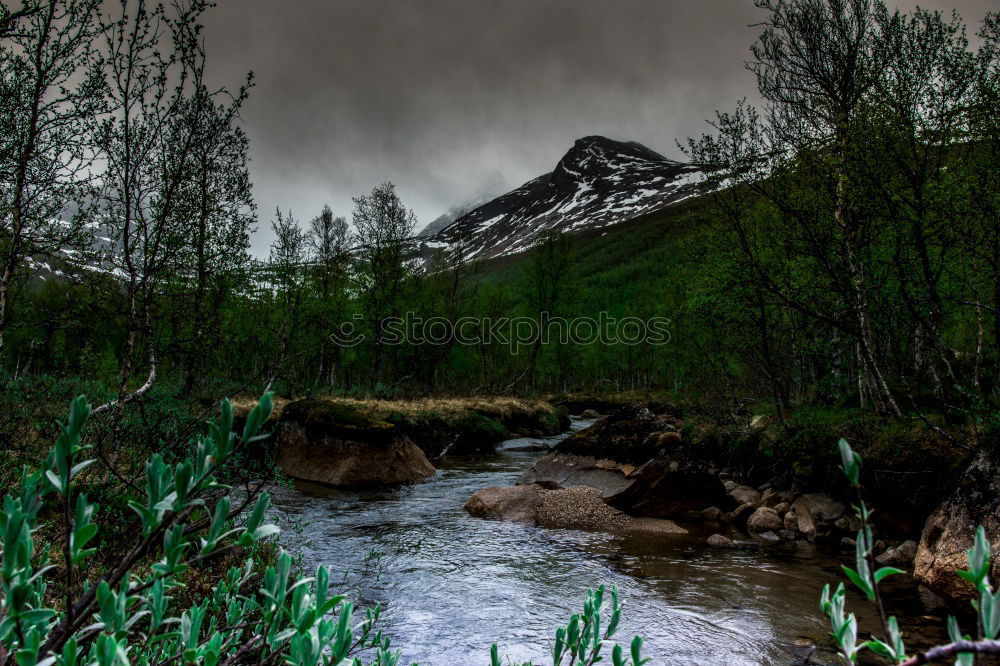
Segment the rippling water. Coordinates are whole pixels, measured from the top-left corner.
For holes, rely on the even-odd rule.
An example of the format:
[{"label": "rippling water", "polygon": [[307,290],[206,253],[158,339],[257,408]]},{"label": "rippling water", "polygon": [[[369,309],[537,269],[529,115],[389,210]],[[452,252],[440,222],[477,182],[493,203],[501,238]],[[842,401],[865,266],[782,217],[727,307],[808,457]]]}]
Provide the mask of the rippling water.
[{"label": "rippling water", "polygon": [[[481,487],[509,485],[543,453],[502,451],[493,456],[451,457],[438,463],[438,475],[428,483],[388,491],[348,492],[307,484],[275,489],[275,505],[283,522],[285,547],[300,554],[307,570],[322,563],[344,574],[359,605],[383,604],[383,627],[408,664],[416,660],[423,666],[489,664],[489,646],[494,640],[511,659],[546,664],[555,628],[580,608],[586,589],[603,583],[619,585],[624,605],[620,642],[627,643],[633,633],[642,634],[653,664],[799,664],[804,647],[813,641],[825,645],[828,628],[817,607],[822,583],[838,580],[838,563],[812,553],[776,554],[754,548],[721,552],[703,545],[707,534],[694,531],[687,537],[622,536],[569,530],[549,530],[470,518],[461,507]],[[924,632],[915,590],[902,589],[892,596],[910,622]],[[376,576],[364,555],[374,549],[381,553],[380,574]],[[822,648],[812,663],[831,663],[833,654]],[[850,602],[866,622],[865,605],[856,596]]]}]

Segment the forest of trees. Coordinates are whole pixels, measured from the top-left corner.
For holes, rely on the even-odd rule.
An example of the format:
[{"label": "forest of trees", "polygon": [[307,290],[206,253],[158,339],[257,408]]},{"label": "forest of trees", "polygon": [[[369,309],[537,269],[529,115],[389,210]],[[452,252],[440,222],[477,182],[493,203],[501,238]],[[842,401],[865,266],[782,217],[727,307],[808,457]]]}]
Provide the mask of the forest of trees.
[{"label": "forest of trees", "polygon": [[[460,359],[438,345],[419,350],[384,343],[381,323],[406,311],[454,318],[481,305],[506,314],[518,295],[504,288],[486,289],[480,302],[473,267],[463,261],[459,250],[415,264],[411,239],[418,223],[388,182],[357,198],[349,223],[326,208],[304,225],[290,212],[277,211],[271,225],[275,238],[266,260],[250,254],[250,236],[259,225],[248,173],[248,142],[238,115],[254,85],[251,75],[236,89],[210,89],[204,80],[206,52],[199,19],[210,3],[197,1],[174,4],[123,1],[115,15],[104,16],[100,0],[29,2],[16,12],[3,10],[0,200],[2,275],[0,279],[0,362],[9,382],[36,376],[77,377],[101,383],[107,400],[95,411],[118,410],[157,387],[169,391],[230,392],[237,386],[272,386],[292,393],[309,389],[370,392],[517,388],[510,378],[523,370],[512,364],[507,374],[492,368],[509,349],[474,349]],[[346,348],[336,342],[340,326],[358,316],[368,341],[362,348]]]},{"label": "forest of trees", "polygon": [[[684,143],[690,159],[710,170],[704,197],[641,225],[597,239],[546,235],[526,254],[485,264],[468,261],[461,243],[432,257],[414,257],[416,220],[391,183],[378,184],[348,211],[276,211],[270,223],[274,239],[266,259],[253,256],[249,239],[259,225],[248,172],[248,143],[239,114],[253,88],[252,75],[232,88],[212,89],[204,81],[206,50],[199,20],[209,3],[125,2],[108,18],[98,0],[38,1],[3,12],[0,196],[0,363],[8,383],[60,376],[98,384],[103,410],[119,410],[150,391],[215,396],[245,390],[370,394],[503,393],[650,388],[715,393],[771,402],[783,409],[807,401],[846,401],[894,415],[926,402],[964,407],[996,399],[1000,329],[1000,219],[998,194],[1000,39],[996,13],[977,28],[974,48],[961,18],[920,10],[904,14],[872,0],[791,3],[759,0],[769,17],[749,63],[763,102],[719,114],[712,133]],[[463,318],[552,317],[668,317],[671,344],[393,344],[384,324],[407,313],[451,326]],[[343,344],[343,339],[363,333],[362,344]]]},{"label": "forest of trees", "polygon": [[955,406],[986,396],[997,398],[1000,325],[1000,16],[990,13],[978,33],[980,48],[971,50],[962,18],[918,9],[908,14],[889,10],[884,3],[860,1],[797,3],[759,0],[770,15],[749,64],[764,103],[759,108],[743,103],[714,121],[717,132],[688,143],[690,158],[718,169],[710,180],[717,190],[710,259],[703,276],[723,355],[739,349],[736,359],[760,379],[759,387],[783,407],[795,400],[853,394],[859,403],[896,416],[927,397]]}]

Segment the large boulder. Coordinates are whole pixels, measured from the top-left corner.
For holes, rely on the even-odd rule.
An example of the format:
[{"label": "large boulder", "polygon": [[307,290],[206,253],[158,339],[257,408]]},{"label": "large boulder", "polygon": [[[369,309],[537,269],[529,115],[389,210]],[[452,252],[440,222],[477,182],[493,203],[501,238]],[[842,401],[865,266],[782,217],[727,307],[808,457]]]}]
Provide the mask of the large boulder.
[{"label": "large boulder", "polygon": [[[972,585],[954,573],[968,566],[966,551],[972,547],[976,529],[980,524],[984,527],[994,553],[1000,552],[1000,449],[995,445],[985,448],[977,454],[968,468],[963,480],[954,492],[926,521],[914,561],[914,576],[929,587],[954,599],[968,598],[973,595]],[[1000,558],[995,558],[990,576],[992,580],[1000,580]]]},{"label": "large boulder", "polygon": [[277,427],[277,463],[284,473],[294,478],[338,487],[357,488],[392,486],[421,482],[435,475],[435,470],[422,451],[400,430],[391,424],[369,418],[357,411],[341,405],[314,400],[302,400],[288,404],[283,411]]},{"label": "large boulder", "polygon": [[811,493],[800,496],[794,503],[792,508],[796,517],[798,531],[811,539],[830,537],[834,530],[836,521],[844,515],[846,509],[845,505],[823,494],[817,493]]},{"label": "large boulder", "polygon": [[644,408],[626,408],[616,412],[558,444],[553,451],[540,459],[518,480],[520,484],[542,483],[563,488],[585,486],[597,489],[608,504],[631,515],[662,518],[679,516],[689,512],[730,503],[718,478],[718,470],[711,455],[706,455],[705,447],[693,446],[676,432],[676,422],[673,417],[656,415]]},{"label": "large boulder", "polygon": [[525,485],[521,486],[491,487],[477,491],[463,507],[472,517],[507,521],[531,525],[537,525],[537,511],[542,502],[542,488],[537,485]]},{"label": "large boulder", "polygon": [[507,521],[555,529],[576,529],[613,532],[626,532],[654,536],[687,534],[687,530],[668,520],[652,518],[634,518],[608,505],[597,489],[581,486],[565,489],[548,489],[536,484],[502,487],[491,487],[476,492],[463,508],[473,517]]},{"label": "large boulder", "polygon": [[519,484],[541,484],[554,488],[559,487],[564,488],[583,486],[597,489],[603,497],[612,496],[629,487],[634,482],[629,476],[637,468],[633,465],[623,464],[610,459],[600,459],[592,457],[560,453],[558,444],[553,451],[539,459],[518,481]]}]

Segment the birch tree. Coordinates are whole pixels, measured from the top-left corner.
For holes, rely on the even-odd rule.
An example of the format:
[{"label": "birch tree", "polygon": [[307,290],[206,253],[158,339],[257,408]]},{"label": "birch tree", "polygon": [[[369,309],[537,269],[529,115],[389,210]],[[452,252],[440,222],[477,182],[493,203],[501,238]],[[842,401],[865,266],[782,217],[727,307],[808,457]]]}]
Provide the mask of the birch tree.
[{"label": "birch tree", "polygon": [[402,203],[393,184],[388,182],[375,187],[369,195],[354,198],[353,220],[358,240],[358,277],[362,305],[368,326],[372,334],[373,357],[370,375],[371,386],[375,388],[380,381],[386,352],[385,327],[387,319],[401,316],[403,285],[410,272],[407,262],[408,243],[416,226],[416,215]]},{"label": "birch tree", "polygon": [[295,349],[301,312],[306,286],[306,262],[308,247],[307,235],[290,210],[286,216],[280,210],[276,210],[276,216],[271,225],[275,238],[271,245],[268,268],[271,278],[274,298],[277,304],[279,351],[278,359],[284,359]]},{"label": "birch tree", "polygon": [[[880,409],[895,414],[901,413],[887,383],[873,326],[871,296],[873,276],[868,258],[871,230],[852,189],[850,159],[859,146],[859,112],[882,67],[884,56],[875,26],[878,0],[756,0],[756,5],[768,12],[759,40],[751,47],[754,58],[748,65],[764,101],[761,112],[742,104],[731,114],[720,114],[716,123],[718,133],[689,143],[688,150],[694,160],[720,168],[713,180],[718,184],[742,184],[771,205],[771,216],[797,260],[808,259],[809,268],[786,263],[775,273],[773,264],[762,261],[766,253],[774,252],[773,239],[755,235],[746,218],[747,208],[738,206],[731,218],[736,236],[757,276],[768,292],[783,304],[822,321],[855,341],[861,385]],[[822,288],[814,281],[803,284],[803,270],[821,277]],[[822,292],[831,290],[839,297],[831,304],[823,305]]]},{"label": "birch tree", "polygon": [[[238,135],[230,150],[215,151],[216,139],[225,145],[235,111],[220,110],[214,101],[226,91],[207,93],[202,78],[205,54],[199,19],[210,3],[196,0],[167,5],[139,0],[120,0],[118,15],[104,26],[111,111],[102,122],[98,132],[99,158],[105,163],[102,202],[116,250],[109,259],[121,280],[126,337],[116,399],[95,409],[95,413],[114,408],[117,423],[125,404],[146,394],[157,379],[158,362],[152,305],[183,260],[209,220],[201,218],[216,213],[210,199],[192,204],[192,190],[212,186],[214,170],[205,163],[230,157],[245,158],[245,147]],[[139,387],[131,389],[140,349],[146,359],[146,378]],[[245,195],[236,194],[236,207],[245,206]],[[239,180],[246,177],[238,168],[229,172]],[[246,90],[235,96],[237,110]]]},{"label": "birch tree", "polygon": [[69,208],[84,201],[89,190],[93,153],[88,141],[93,120],[103,107],[100,61],[92,45],[99,31],[97,13],[101,0],[26,0],[17,8],[0,7],[0,351],[4,343],[4,332],[10,319],[12,291],[19,277],[24,277],[27,259],[49,257],[89,248],[84,215],[67,216]]},{"label": "birch tree", "polygon": [[348,223],[344,217],[334,215],[330,207],[325,205],[320,215],[312,219],[307,237],[317,295],[319,299],[317,317],[321,329],[319,333],[319,354],[318,383],[329,388],[333,386],[335,374],[340,358],[340,348],[330,340],[330,333],[340,324],[345,312],[345,288],[349,273],[349,253],[351,238]]}]

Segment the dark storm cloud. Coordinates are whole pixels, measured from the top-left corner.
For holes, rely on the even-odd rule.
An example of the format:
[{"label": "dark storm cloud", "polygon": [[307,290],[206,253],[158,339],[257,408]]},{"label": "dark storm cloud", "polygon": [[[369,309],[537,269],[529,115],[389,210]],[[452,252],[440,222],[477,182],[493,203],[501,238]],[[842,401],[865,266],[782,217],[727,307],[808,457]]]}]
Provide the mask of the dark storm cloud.
[{"label": "dark storm cloud", "polygon": [[[511,188],[550,169],[576,138],[592,133],[641,142],[669,156],[679,157],[674,139],[701,132],[715,108],[729,108],[739,96],[754,96],[753,80],[742,67],[758,29],[748,25],[761,18],[750,0],[223,0],[206,16],[212,75],[236,86],[242,72],[253,69],[258,83],[243,116],[252,141],[252,169],[262,222],[254,245],[262,253],[270,238],[268,221],[277,205],[303,219],[314,216],[326,201],[340,214],[350,214],[351,197],[391,179],[424,223],[483,189]],[[979,21],[993,0],[962,0],[959,8],[969,21]],[[950,10],[954,3],[931,3],[923,5]]]}]

